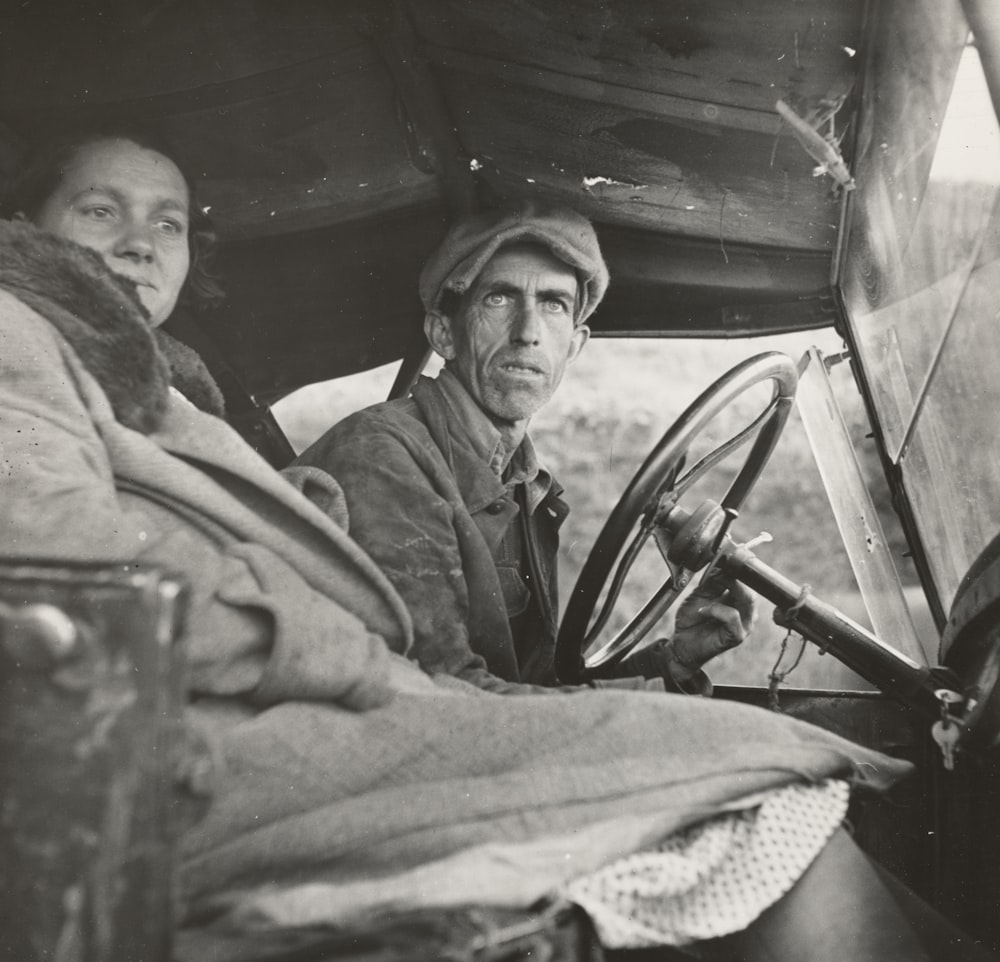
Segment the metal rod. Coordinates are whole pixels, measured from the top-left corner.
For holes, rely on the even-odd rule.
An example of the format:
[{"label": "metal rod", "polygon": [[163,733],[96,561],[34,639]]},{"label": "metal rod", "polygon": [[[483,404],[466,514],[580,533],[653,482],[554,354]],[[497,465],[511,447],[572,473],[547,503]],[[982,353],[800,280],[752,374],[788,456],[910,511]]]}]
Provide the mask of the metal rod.
[{"label": "metal rod", "polygon": [[[933,691],[937,686],[930,667],[917,663],[852,620],[835,608],[812,595],[808,588],[794,582],[763,562],[747,547],[736,543],[727,534],[716,558],[719,571],[738,580],[776,606],[775,620],[783,626],[796,631],[825,651],[829,651],[842,662],[884,692],[932,718],[938,717],[940,705]],[[661,522],[676,546],[681,533],[694,517],[693,513],[675,505]],[[682,556],[673,559],[678,563],[700,568],[701,551],[697,538],[690,538]]]},{"label": "metal rod", "polygon": [[936,717],[940,706],[935,696],[930,668],[913,661],[834,608],[761,561],[751,552],[734,545],[733,552],[725,552],[719,566],[776,606],[776,622],[796,631],[825,651],[829,651],[846,665],[884,691],[931,717]]}]

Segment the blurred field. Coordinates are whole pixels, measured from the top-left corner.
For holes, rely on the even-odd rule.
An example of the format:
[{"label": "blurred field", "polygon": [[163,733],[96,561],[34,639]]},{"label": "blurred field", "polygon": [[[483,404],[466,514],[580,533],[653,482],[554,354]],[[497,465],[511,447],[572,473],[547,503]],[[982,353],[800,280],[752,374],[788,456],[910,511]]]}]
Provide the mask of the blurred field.
[{"label": "blurred field", "polygon": [[[770,338],[726,341],[634,340],[593,339],[569,371],[556,397],[533,421],[532,434],[543,459],[565,487],[572,512],[562,531],[561,592],[565,602],[594,540],[629,479],[667,427],[713,381],[739,361],[764,350],[782,350],[797,359],[811,343],[832,354],[842,346],[831,330]],[[865,624],[854,580],[798,417],[794,412],[779,446],[733,529],[741,541],[766,530],[775,538],[756,552],[762,559],[798,583],[808,583],[818,596]],[[335,421],[358,408],[387,396],[395,370],[381,369],[364,375],[309,387],[276,405],[276,413],[297,449],[301,449]],[[715,662],[711,677],[720,684],[764,684],[779,652],[784,632],[771,622],[771,607],[762,601],[755,633],[742,648]],[[811,645],[787,684],[796,687],[872,687]],[[661,583],[667,572],[658,557],[636,568],[626,587],[624,606],[630,616]],[[747,422],[757,408],[749,399],[708,427],[713,447]],[[704,495],[722,498],[730,476],[722,465]],[[732,473],[742,463],[739,453],[733,460]],[[799,651],[797,637],[790,653]],[[906,564],[896,551],[897,564]]]}]

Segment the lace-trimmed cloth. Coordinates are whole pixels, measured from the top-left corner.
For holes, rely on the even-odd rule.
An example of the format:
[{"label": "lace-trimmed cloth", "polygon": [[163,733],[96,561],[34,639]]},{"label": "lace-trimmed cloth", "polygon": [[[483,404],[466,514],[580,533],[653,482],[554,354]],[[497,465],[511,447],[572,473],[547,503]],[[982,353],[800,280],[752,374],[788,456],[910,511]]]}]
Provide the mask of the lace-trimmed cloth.
[{"label": "lace-trimmed cloth", "polygon": [[850,790],[846,781],[830,779],[817,785],[793,784],[770,793],[757,807],[718,816],[669,837],[656,848],[619,859],[599,870],[574,880],[560,893],[586,910],[595,923],[602,945],[608,948],[635,948],[663,945],[680,946],[741,931],[791,889],[819,853],[845,817]]}]

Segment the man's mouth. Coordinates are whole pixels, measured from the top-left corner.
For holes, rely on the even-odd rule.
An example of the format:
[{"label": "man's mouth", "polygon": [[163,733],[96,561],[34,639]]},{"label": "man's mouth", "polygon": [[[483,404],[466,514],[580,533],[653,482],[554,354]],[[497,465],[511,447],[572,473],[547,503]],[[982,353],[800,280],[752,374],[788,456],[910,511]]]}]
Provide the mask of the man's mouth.
[{"label": "man's mouth", "polygon": [[518,376],[527,375],[544,375],[544,369],[536,365],[525,362],[509,361],[501,364],[501,370],[507,373]]}]

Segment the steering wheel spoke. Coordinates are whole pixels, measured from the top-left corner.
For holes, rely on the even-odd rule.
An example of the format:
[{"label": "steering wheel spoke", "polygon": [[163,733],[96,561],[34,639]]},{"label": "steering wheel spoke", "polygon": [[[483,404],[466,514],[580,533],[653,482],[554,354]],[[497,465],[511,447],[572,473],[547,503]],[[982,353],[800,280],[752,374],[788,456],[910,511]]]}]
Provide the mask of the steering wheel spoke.
[{"label": "steering wheel spoke", "polygon": [[752,422],[731,438],[706,455],[677,481],[671,490],[675,501],[719,463],[725,460],[735,451],[754,437],[761,429],[765,421],[772,415],[777,398],[772,398],[771,402]]},{"label": "steering wheel spoke", "polygon": [[[556,668],[561,682],[578,683],[627,657],[678,599],[696,573],[711,562],[731,523],[770,456],[790,412],[797,381],[796,363],[784,353],[768,352],[742,362],[709,387],[665,433],[626,488],[604,526],[582,570],[567,607],[556,645]],[[618,633],[607,642],[600,641],[626,580],[650,534],[672,575]],[[691,445],[714,417],[752,387],[770,380],[773,394],[765,407],[749,424],[681,475]],[[690,528],[671,536],[664,523],[681,497],[709,472],[753,439],[752,447],[721,503],[709,502],[691,514]],[[606,584],[606,598],[596,619],[591,618]],[[678,551],[677,541],[684,541],[684,551]]]},{"label": "steering wheel spoke", "polygon": [[609,619],[628,574],[639,555],[650,534],[654,530],[650,524],[643,524],[624,554],[611,580],[607,596],[594,624],[591,628],[584,642],[585,647],[589,639],[593,639],[603,630]]}]

